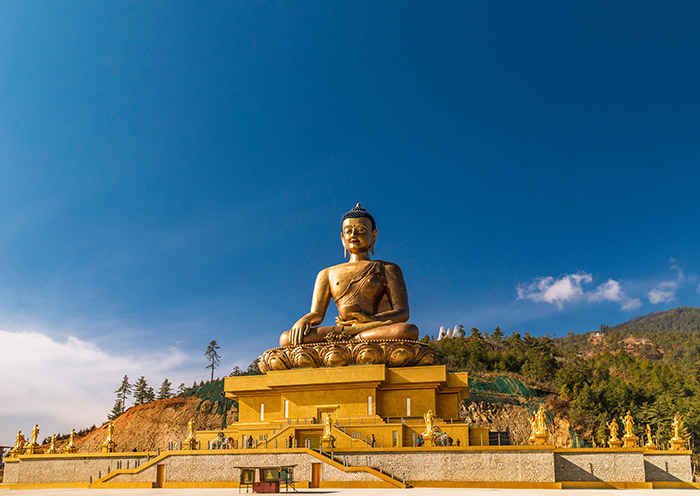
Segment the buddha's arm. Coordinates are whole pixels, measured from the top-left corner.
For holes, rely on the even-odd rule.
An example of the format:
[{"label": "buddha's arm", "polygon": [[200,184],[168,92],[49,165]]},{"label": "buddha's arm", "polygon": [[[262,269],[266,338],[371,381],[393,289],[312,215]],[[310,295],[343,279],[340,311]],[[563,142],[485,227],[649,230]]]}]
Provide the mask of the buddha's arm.
[{"label": "buddha's arm", "polygon": [[391,263],[385,263],[385,270],[388,288],[387,295],[391,303],[392,309],[380,313],[376,315],[376,319],[380,321],[387,321],[391,323],[407,322],[410,314],[406,287],[402,272],[399,266]]},{"label": "buddha's arm", "polygon": [[303,337],[307,335],[312,327],[320,324],[323,320],[331,299],[330,286],[328,276],[327,269],[323,269],[318,275],[315,282],[310,312],[298,320],[289,332],[291,345],[298,345],[303,341]]}]

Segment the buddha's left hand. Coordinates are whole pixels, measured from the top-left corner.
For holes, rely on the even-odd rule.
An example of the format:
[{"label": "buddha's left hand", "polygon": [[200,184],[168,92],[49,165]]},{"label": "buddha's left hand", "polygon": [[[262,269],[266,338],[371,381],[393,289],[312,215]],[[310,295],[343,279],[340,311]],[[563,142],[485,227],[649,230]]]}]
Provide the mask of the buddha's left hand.
[{"label": "buddha's left hand", "polygon": [[347,326],[351,326],[358,323],[377,322],[377,320],[375,317],[358,312],[351,312],[346,315],[350,318],[346,319],[342,319],[341,317],[335,317],[336,325]]}]

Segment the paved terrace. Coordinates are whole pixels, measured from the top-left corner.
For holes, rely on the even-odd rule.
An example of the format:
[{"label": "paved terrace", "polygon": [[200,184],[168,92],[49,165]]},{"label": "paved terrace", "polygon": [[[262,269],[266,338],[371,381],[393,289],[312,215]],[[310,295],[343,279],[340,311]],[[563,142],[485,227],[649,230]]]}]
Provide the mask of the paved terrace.
[{"label": "paved terrace", "polygon": [[[514,489],[417,488],[411,489],[300,489],[297,494],[337,496],[471,496],[539,496],[546,495],[557,496],[561,495],[576,496],[619,496],[626,492],[632,496],[696,496],[700,493],[694,489],[657,489],[653,490],[637,489],[628,490],[608,489],[572,489],[552,490],[534,489],[530,490]],[[239,494],[237,489],[165,489],[57,489],[9,490],[5,493],[0,489],[0,494],[11,496],[233,496]]]}]

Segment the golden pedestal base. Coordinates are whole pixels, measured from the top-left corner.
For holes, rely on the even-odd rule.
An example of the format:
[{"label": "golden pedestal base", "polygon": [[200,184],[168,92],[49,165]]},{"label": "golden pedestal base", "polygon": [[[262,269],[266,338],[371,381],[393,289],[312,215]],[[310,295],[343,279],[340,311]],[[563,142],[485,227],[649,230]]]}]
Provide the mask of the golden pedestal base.
[{"label": "golden pedestal base", "polygon": [[637,448],[638,446],[638,437],[634,435],[624,435],[623,438],[623,447],[626,448]]},{"label": "golden pedestal base", "polygon": [[75,446],[66,446],[64,449],[64,453],[77,453],[77,447]]},{"label": "golden pedestal base", "polygon": [[680,450],[684,450],[685,448],[685,440],[679,437],[675,437],[670,440],[670,449],[675,451]]},{"label": "golden pedestal base", "polygon": [[258,363],[260,371],[264,374],[269,371],[302,368],[333,367],[352,365],[384,364],[390,367],[421,366],[432,365],[435,360],[434,351],[429,345],[417,341],[405,340],[352,340],[342,341],[330,341],[275,348],[263,353]]},{"label": "golden pedestal base", "polygon": [[548,444],[548,440],[549,436],[548,433],[544,432],[546,433],[536,433],[534,436],[534,445],[544,445]]},{"label": "golden pedestal base", "polygon": [[32,455],[37,454],[43,454],[43,449],[42,451],[41,446],[35,443],[33,444],[29,443],[31,444],[26,445],[25,448],[24,454],[28,454]]},{"label": "golden pedestal base", "polygon": [[108,442],[106,442],[102,444],[101,451],[104,453],[111,453],[116,451],[116,445],[117,444],[112,441]]},{"label": "golden pedestal base", "polygon": [[623,442],[620,439],[616,438],[614,439],[610,439],[608,440],[608,444],[610,448],[618,448],[622,447]]},{"label": "golden pedestal base", "polygon": [[[324,447],[324,422],[330,413],[333,420],[332,433],[336,448],[369,448],[374,434],[375,447],[397,447],[419,445],[419,438],[426,428],[423,416],[429,409],[434,412],[436,427],[463,446],[471,444],[488,444],[488,429],[482,428],[470,429],[468,424],[459,421],[459,405],[468,395],[467,373],[448,373],[444,366],[429,366],[390,368],[383,364],[336,367],[302,368],[287,370],[271,370],[265,375],[226,377],[224,385],[225,396],[239,402],[238,420],[223,429],[224,434],[234,446],[242,447],[251,438],[256,440],[257,449],[276,448],[297,447]],[[204,445],[216,437],[218,431],[197,431],[197,439]]]}]

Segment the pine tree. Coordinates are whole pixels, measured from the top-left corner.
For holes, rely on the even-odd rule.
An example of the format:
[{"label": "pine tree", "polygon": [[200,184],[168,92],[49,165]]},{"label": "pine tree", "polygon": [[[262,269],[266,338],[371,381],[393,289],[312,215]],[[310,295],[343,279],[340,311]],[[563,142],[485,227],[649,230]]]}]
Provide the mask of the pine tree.
[{"label": "pine tree", "polygon": [[165,379],[161,385],[159,390],[158,392],[157,399],[167,399],[172,397],[172,392],[171,388],[172,384],[169,382],[167,378],[165,378]]},{"label": "pine tree", "polygon": [[121,415],[124,411],[122,408],[122,403],[120,399],[116,399],[114,406],[111,412],[107,415],[107,420],[111,421],[114,420]]},{"label": "pine tree", "polygon": [[182,383],[178,386],[177,393],[175,393],[179,396],[187,390],[187,388],[184,383]]},{"label": "pine tree", "polygon": [[154,390],[152,387],[148,387],[146,397],[146,403],[149,402],[154,401],[156,397]]},{"label": "pine tree", "polygon": [[114,392],[117,393],[117,399],[120,403],[121,407],[120,414],[124,412],[125,410],[126,399],[132,391],[132,386],[129,382],[127,374],[125,375],[119,388]]},{"label": "pine tree", "polygon": [[133,393],[134,399],[134,405],[140,405],[148,402],[149,388],[144,376],[141,376],[134,385],[134,389]]},{"label": "pine tree", "polygon": [[216,351],[220,348],[218,345],[216,340],[212,340],[209,344],[205,352],[206,357],[210,363],[205,369],[211,369],[211,379],[213,382],[214,370],[220,365],[220,357]]}]

